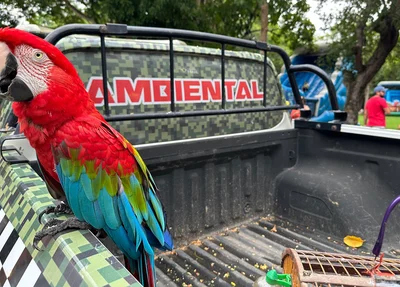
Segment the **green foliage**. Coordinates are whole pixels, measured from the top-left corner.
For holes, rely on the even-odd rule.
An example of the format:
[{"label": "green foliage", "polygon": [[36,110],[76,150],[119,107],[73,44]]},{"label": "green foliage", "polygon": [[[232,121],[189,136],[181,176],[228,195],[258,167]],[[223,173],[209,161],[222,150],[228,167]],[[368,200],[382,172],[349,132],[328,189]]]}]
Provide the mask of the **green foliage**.
[{"label": "green foliage", "polygon": [[4,5],[12,5],[22,11],[28,22],[49,27],[55,27],[70,23],[93,23],[95,22],[102,23],[106,18],[103,13],[98,13],[104,8],[101,4],[102,1],[94,0],[62,0],[58,1],[46,0],[3,0]]},{"label": "green foliage", "polygon": [[[249,39],[259,39],[260,33],[260,8],[264,0],[214,0],[208,2],[201,7],[202,13],[208,20],[209,25],[207,31],[219,34]],[[297,1],[293,0],[276,0],[274,1],[269,1],[268,8],[268,23],[269,27],[268,32],[268,42],[272,44],[283,45],[291,49],[305,45],[310,45],[313,41],[313,36],[315,31],[315,27],[305,15],[310,10],[306,0],[301,0]]]},{"label": "green foliage", "polygon": [[1,3],[0,4],[0,27],[4,27],[8,26],[11,27],[15,27],[18,23],[18,16],[21,16],[17,14],[19,13],[13,14],[11,12],[11,10],[15,7],[11,6],[7,7],[5,4]]},{"label": "green foliage", "polygon": [[357,113],[362,107],[364,100],[366,87],[371,83],[382,67],[397,43],[399,35],[400,23],[400,1],[394,0],[319,0],[320,6],[329,5],[335,7],[327,13],[323,15],[326,27],[331,27],[331,33],[327,36],[332,42],[331,49],[331,53],[335,55],[340,55],[353,64],[345,66],[344,79],[347,90],[346,110],[349,116],[348,119],[351,124],[357,122]]},{"label": "green foliage", "polygon": [[196,4],[196,0],[183,0],[179,1],[169,0],[156,0],[152,1],[140,0],[62,0],[58,1],[46,0],[3,0],[6,5],[13,5],[23,11],[25,16],[30,23],[51,27],[54,27],[70,23],[122,23],[132,25],[175,28],[183,28],[197,30],[201,29],[204,21]]},{"label": "green foliage", "polygon": [[[205,1],[191,0],[105,0],[3,0],[4,5],[12,5],[24,12],[26,19],[31,23],[54,28],[58,26],[70,23],[122,23],[130,25],[175,28],[202,31],[242,38],[256,40],[260,38],[261,26],[260,15],[261,7],[267,0],[209,0]],[[275,0],[268,3],[268,42],[282,47],[289,53],[298,46],[308,46],[312,44],[315,28],[309,19],[305,15],[310,8],[306,0]],[[267,55],[272,58],[278,69],[282,66],[279,55]],[[0,14],[0,21],[7,24],[6,14]],[[235,47],[226,47],[230,49],[235,49]],[[216,44],[208,46],[220,46]]]},{"label": "green foliage", "polygon": [[292,49],[302,46],[306,46],[310,47],[313,42],[313,38],[315,31],[315,27],[305,15],[309,10],[310,8],[306,0],[292,1],[279,0],[275,1],[270,1],[269,8],[269,21],[270,25],[269,34],[269,39],[272,44],[284,45]]},{"label": "green foliage", "polygon": [[122,23],[132,25],[154,27],[179,28],[183,28],[191,30],[204,30],[206,23],[205,18],[201,16],[201,11],[197,6],[195,0],[182,0],[178,1],[172,0],[157,0],[153,1],[141,0],[106,0],[108,1],[103,1],[105,9],[102,11],[108,11],[108,22]]},{"label": "green foliage", "polygon": [[[331,49],[331,53],[345,57],[355,62],[360,61],[360,67],[351,67],[357,70],[363,70],[370,60],[377,48],[381,33],[385,33],[385,30],[390,28],[387,20],[391,21],[395,27],[400,28],[400,16],[395,1],[375,0],[319,0],[320,7],[329,3],[334,3],[335,7],[334,11],[321,15],[327,28],[331,27],[331,32],[325,36],[332,41]],[[360,52],[361,58],[356,59],[357,49],[361,49]]]},{"label": "green foliage", "polygon": [[[29,22],[43,26],[54,27],[70,23],[104,23],[109,22],[143,26],[177,28],[208,32],[250,39],[258,39],[260,31],[260,7],[267,0],[209,0],[205,1],[191,0],[155,0],[151,1],[145,0],[61,0],[57,1],[49,0],[3,0],[4,5],[11,5],[24,12],[24,15]],[[295,1],[277,0],[269,2],[269,25],[274,28],[269,31],[269,36],[272,43],[283,43],[292,48],[296,46],[311,43],[315,29],[310,20],[305,17],[305,13],[310,9],[306,0]],[[4,8],[3,16],[0,15],[0,20],[5,18],[7,13]]]},{"label": "green foliage", "polygon": [[395,48],[387,58],[385,63],[374,78],[372,82],[372,87],[376,86],[380,81],[400,81],[400,47],[398,44]]},{"label": "green foliage", "polygon": [[[293,0],[277,0],[268,2],[268,43],[280,46],[290,55],[295,48],[305,46],[311,49],[313,42],[313,36],[315,31],[315,27],[305,15],[310,8],[306,0],[301,0],[297,1]],[[212,23],[208,31],[214,33],[255,40],[260,39],[260,7],[264,2],[261,0],[215,0],[203,6],[204,14],[210,18],[208,22]],[[269,52],[268,56],[273,62],[275,66],[278,70],[282,67],[283,63],[279,55]]]},{"label": "green foliage", "polygon": [[[309,10],[310,8],[306,0],[294,1],[288,1],[279,0],[275,1],[270,1],[269,6],[269,17],[268,42],[271,44],[277,45],[284,49],[290,56],[297,47],[305,47],[309,49],[313,49],[313,36],[315,32],[315,27],[305,15]],[[279,72],[284,63],[283,62],[280,56],[274,53],[269,53],[268,56],[272,61]]]},{"label": "green foliage", "polygon": [[261,1],[257,0],[215,0],[201,6],[202,13],[208,20],[210,24],[207,30],[215,33],[243,38],[251,38],[253,31],[253,26],[256,20],[258,20],[260,11]]}]

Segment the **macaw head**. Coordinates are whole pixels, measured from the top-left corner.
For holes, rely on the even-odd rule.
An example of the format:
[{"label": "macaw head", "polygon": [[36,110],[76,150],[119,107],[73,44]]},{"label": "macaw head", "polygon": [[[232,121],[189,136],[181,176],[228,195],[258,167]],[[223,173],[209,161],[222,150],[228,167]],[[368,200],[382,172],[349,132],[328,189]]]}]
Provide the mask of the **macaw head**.
[{"label": "macaw head", "polygon": [[46,41],[30,33],[21,30],[10,28],[4,28],[0,30],[0,97],[8,99],[12,101],[21,102],[30,101],[42,94],[47,92],[53,88],[59,88],[70,88],[71,82],[83,86],[76,70],[69,60],[67,59],[61,51]]},{"label": "macaw head", "polygon": [[[20,122],[24,120],[43,127],[50,124],[54,128],[67,119],[73,118],[83,114],[91,113],[100,119],[104,119],[97,110],[74,66],[59,49],[46,41],[30,33],[21,30],[10,28],[2,28],[0,32],[0,99],[6,99],[14,102],[13,107],[14,112]],[[21,123],[21,132],[23,126]]]}]

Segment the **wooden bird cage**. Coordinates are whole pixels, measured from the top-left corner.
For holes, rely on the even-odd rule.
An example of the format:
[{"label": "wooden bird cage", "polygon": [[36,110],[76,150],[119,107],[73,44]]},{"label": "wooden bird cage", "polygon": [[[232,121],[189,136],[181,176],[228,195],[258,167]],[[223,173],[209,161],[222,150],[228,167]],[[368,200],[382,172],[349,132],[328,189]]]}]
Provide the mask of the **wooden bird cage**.
[{"label": "wooden bird cage", "polygon": [[373,267],[377,265],[378,261],[374,261],[374,257],[361,256],[345,254],[325,253],[321,252],[286,249],[283,254],[282,261],[283,272],[292,276],[292,287],[328,287],[367,286],[386,287],[390,286],[395,287],[400,287],[400,260],[396,259],[383,259],[381,264],[378,270],[383,273],[379,273],[372,274],[369,272]]}]

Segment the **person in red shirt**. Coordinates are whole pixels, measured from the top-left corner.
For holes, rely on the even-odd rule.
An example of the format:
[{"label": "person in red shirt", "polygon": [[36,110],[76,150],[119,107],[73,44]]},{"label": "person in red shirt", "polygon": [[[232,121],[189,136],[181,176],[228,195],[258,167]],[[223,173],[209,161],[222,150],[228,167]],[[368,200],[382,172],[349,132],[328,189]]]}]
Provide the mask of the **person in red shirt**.
[{"label": "person in red shirt", "polygon": [[364,116],[364,122],[367,126],[371,127],[386,128],[386,123],[385,116],[390,114],[391,110],[386,101],[384,97],[387,89],[380,85],[374,88],[374,93],[375,95],[368,100],[365,107]]}]

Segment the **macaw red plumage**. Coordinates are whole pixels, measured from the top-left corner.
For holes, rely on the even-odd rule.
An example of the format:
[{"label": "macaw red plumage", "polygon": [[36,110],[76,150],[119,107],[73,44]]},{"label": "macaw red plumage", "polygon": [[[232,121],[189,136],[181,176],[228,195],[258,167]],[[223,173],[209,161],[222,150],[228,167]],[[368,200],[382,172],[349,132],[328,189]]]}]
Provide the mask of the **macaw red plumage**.
[{"label": "macaw red plumage", "polygon": [[47,42],[33,35],[23,31],[6,28],[0,30],[0,97],[14,101],[13,106],[14,112],[19,120],[20,128],[37,152],[39,160],[49,185],[57,191],[54,196],[64,196],[77,219],[88,223],[97,229],[103,229],[113,240],[127,258],[130,270],[141,282],[144,286],[155,286],[154,247],[170,251],[173,247],[172,238],[168,230],[163,208],[157,194],[157,187],[148,169],[136,149],[120,134],[110,126],[96,109],[74,67],[59,50]]}]

